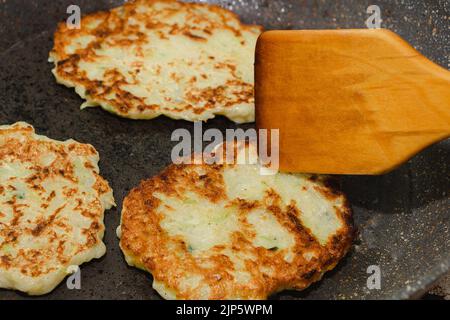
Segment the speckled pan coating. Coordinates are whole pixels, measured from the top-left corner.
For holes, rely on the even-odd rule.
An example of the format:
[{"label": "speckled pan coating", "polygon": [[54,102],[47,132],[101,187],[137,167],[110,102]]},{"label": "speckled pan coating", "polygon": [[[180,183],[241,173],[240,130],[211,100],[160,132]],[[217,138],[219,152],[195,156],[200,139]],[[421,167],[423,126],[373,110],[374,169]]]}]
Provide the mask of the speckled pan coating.
[{"label": "speckled pan coating", "polygon": [[[354,249],[340,265],[319,283],[300,293],[286,292],[275,297],[281,299],[374,298],[398,298],[419,297],[440,276],[450,268],[449,194],[450,178],[450,141],[445,141],[428,149],[392,173],[377,177],[342,177],[342,187],[353,206],[355,222],[359,230],[359,237]],[[153,176],[170,162],[171,132],[178,127],[194,130],[191,123],[160,118],[150,122],[119,119],[99,109],[79,111],[81,100],[70,90],[56,84],[46,60],[52,45],[52,35],[58,21],[65,18],[67,5],[77,2],[85,13],[117,6],[121,1],[60,0],[56,1],[32,0],[7,0],[0,3],[0,124],[22,120],[31,123],[41,133],[61,140],[71,138],[95,145],[102,158],[101,171],[116,192],[119,209],[124,195],[144,177]],[[330,28],[365,27],[366,9],[371,2],[358,0],[324,1],[303,0],[277,1],[260,0],[232,1],[215,1],[240,14],[244,22],[261,24],[268,28]],[[107,215],[105,241],[109,250],[104,258],[82,267],[82,290],[68,290],[64,284],[43,298],[88,299],[159,299],[158,295],[151,289],[149,276],[125,265],[114,231],[120,221],[117,208]],[[449,1],[379,0],[378,4],[382,10],[383,26],[397,32],[426,56],[449,69],[450,33],[448,29],[450,6]],[[382,290],[368,290],[366,286],[368,265],[380,265],[382,273]],[[221,117],[204,124],[204,129],[215,127],[223,129],[237,126]],[[0,298],[21,299],[26,297],[10,291],[0,291]],[[246,129],[252,125],[239,126]]]}]

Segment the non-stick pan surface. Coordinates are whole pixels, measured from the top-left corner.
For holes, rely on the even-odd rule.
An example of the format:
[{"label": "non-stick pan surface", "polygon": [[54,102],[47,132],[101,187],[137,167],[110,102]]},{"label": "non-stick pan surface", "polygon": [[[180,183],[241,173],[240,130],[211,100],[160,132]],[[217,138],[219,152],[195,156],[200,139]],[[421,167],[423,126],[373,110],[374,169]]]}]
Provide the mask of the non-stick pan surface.
[{"label": "non-stick pan surface", "polygon": [[[83,14],[119,5],[123,1],[45,0],[0,0],[0,125],[22,120],[34,125],[38,133],[57,139],[73,138],[79,141],[94,144],[101,156],[101,172],[113,187],[118,207],[105,213],[107,254],[101,259],[83,265],[81,269],[81,290],[69,290],[64,282],[43,299],[160,299],[151,286],[151,276],[134,268],[127,267],[118,245],[114,229],[118,226],[122,200],[129,190],[142,179],[154,175],[170,162],[170,152],[174,144],[170,140],[171,132],[178,127],[193,129],[192,123],[171,120],[163,117],[149,121],[135,121],[118,118],[98,108],[79,111],[81,100],[73,90],[57,85],[50,71],[52,67],[47,61],[48,53],[52,46],[52,34],[58,21],[65,19],[68,5],[79,4]],[[403,298],[418,297],[450,268],[450,165],[450,140],[431,147],[392,173],[382,176],[342,176],[342,187],[353,206],[355,223],[359,230],[359,235],[351,253],[320,282],[300,293],[284,292],[273,297],[281,299],[312,298],[318,299],[339,298]],[[372,2],[359,0],[337,1],[295,1],[244,0],[240,1],[213,1],[238,13],[245,22],[261,24],[270,29],[335,28],[364,28],[367,17],[366,9]],[[448,69],[450,46],[450,5],[448,1],[379,0],[378,4],[382,11],[383,26],[397,32],[429,58]],[[379,266],[381,273],[381,289],[367,289],[367,268],[372,265]],[[204,129],[215,127],[223,130],[237,126],[221,117],[204,124]],[[0,290],[0,299],[21,299],[29,297],[12,291]],[[248,128],[253,124],[240,127]]]}]

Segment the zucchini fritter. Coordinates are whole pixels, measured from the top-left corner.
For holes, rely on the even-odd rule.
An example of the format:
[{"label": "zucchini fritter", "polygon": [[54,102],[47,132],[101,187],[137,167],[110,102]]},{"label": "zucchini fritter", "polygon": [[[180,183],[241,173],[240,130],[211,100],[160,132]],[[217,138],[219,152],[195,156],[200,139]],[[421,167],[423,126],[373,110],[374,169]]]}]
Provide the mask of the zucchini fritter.
[{"label": "zucchini fritter", "polygon": [[105,252],[105,246],[102,241],[104,230],[103,217],[104,211],[114,205],[112,190],[104,179],[100,176],[97,164],[99,160],[98,152],[91,145],[79,143],[73,140],[61,142],[34,133],[33,127],[23,122],[8,126],[0,126],[0,288],[15,289],[34,295],[46,294],[52,290],[70,273],[69,266],[76,266],[95,258],[101,257]]},{"label": "zucchini fritter", "polygon": [[238,123],[254,121],[253,73],[254,51],[257,38],[262,30],[260,26],[244,25],[232,12],[214,5],[181,2],[170,0],[135,0],[109,11],[90,14],[81,19],[81,29],[69,29],[65,23],[60,23],[54,37],[54,46],[50,54],[50,61],[55,63],[54,74],[58,82],[75,89],[78,94],[86,100],[82,107],[99,106],[120,116],[135,119],[149,119],[162,115],[175,119],[194,121],[206,120],[221,114]]},{"label": "zucchini fritter", "polygon": [[[138,187],[132,190],[124,200],[121,225],[118,229],[120,244],[128,264],[149,271],[153,276],[153,286],[161,296],[167,299],[265,299],[270,295],[285,289],[301,290],[320,279],[325,272],[332,269],[350,248],[353,237],[352,214],[345,197],[328,185],[325,177],[295,174],[260,175],[259,164],[247,162],[249,164],[191,164],[171,165],[158,175],[142,182]],[[253,144],[236,143],[239,152],[256,152]]]}]

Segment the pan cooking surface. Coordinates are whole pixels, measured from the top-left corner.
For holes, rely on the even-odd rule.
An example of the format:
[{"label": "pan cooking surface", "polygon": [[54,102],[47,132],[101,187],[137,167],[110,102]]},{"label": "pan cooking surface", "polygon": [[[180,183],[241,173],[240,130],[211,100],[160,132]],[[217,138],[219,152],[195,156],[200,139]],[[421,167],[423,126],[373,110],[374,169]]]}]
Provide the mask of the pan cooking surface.
[{"label": "pan cooking surface", "polygon": [[[51,299],[161,299],[151,287],[150,275],[127,266],[118,245],[115,230],[118,225],[122,200],[129,190],[141,180],[157,173],[170,162],[170,152],[174,144],[170,140],[171,132],[178,127],[193,130],[193,123],[172,120],[162,117],[149,121],[135,121],[118,118],[98,108],[79,111],[82,101],[74,91],[57,84],[50,72],[52,65],[47,62],[48,53],[52,46],[52,35],[57,22],[67,17],[66,9],[69,4],[79,4],[83,14],[120,5],[122,1],[84,1],[4,0],[0,5],[0,125],[24,120],[35,126],[37,132],[55,139],[73,138],[79,141],[93,144],[99,152],[101,173],[113,187],[118,207],[105,213],[107,254],[102,258],[83,265],[81,269],[81,290],[68,290],[65,281],[51,293],[40,298]],[[382,298],[407,298],[420,296],[443,274],[450,268],[450,187],[450,140],[431,147],[392,173],[382,176],[341,176],[342,186],[353,207],[355,221],[359,234],[353,249],[341,263],[320,282],[301,292],[286,291],[273,297],[277,299]],[[367,1],[293,1],[242,0],[238,1],[213,1],[238,13],[245,22],[262,24],[268,29],[335,28],[365,28]],[[447,16],[450,9],[448,1],[444,0],[430,2],[386,0],[377,2],[382,11],[383,26],[397,32],[429,58],[448,69],[450,41]],[[381,271],[381,289],[368,290],[367,286],[368,266],[377,265]],[[238,126],[224,118],[220,117],[203,125],[204,130],[211,128],[251,128],[252,124]],[[0,299],[28,299],[27,295],[0,289]]]}]

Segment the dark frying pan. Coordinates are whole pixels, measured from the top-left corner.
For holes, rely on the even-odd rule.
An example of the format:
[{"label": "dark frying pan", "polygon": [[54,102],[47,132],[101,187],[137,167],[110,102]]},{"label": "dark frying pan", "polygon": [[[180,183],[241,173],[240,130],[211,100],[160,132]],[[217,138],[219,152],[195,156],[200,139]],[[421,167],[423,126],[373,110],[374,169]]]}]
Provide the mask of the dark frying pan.
[{"label": "dark frying pan", "polygon": [[[85,0],[1,0],[0,8],[0,125],[22,120],[33,124],[38,132],[56,139],[74,138],[79,141],[93,144],[101,154],[101,173],[110,181],[119,207],[106,213],[106,233],[107,255],[82,267],[81,290],[68,290],[64,282],[44,299],[159,299],[151,287],[150,275],[127,266],[120,251],[115,233],[118,224],[122,200],[126,193],[142,179],[155,174],[170,162],[171,132],[178,127],[194,129],[191,123],[160,118],[150,121],[134,121],[118,118],[100,109],[79,110],[81,100],[72,90],[56,84],[50,72],[51,66],[46,60],[52,45],[52,35],[57,22],[67,17],[66,8],[71,4],[79,4],[83,13],[109,8],[121,4],[120,0],[89,1]],[[417,298],[428,290],[432,284],[450,269],[450,141],[448,140],[429,148],[392,173],[382,176],[341,176],[342,186],[353,206],[355,222],[360,231],[352,252],[320,282],[302,292],[284,292],[273,297],[278,299],[381,298]],[[364,28],[367,17],[366,9],[372,2],[356,0],[341,1],[299,0],[271,1],[267,0],[213,1],[238,13],[245,22],[262,24],[269,29],[330,28]],[[397,32],[429,58],[448,69],[450,46],[450,31],[449,27],[450,3],[446,0],[394,0],[379,0],[383,21],[382,26]],[[367,268],[372,265],[379,266],[381,271],[381,289],[367,289]],[[235,128],[235,124],[222,117],[205,123],[204,128]],[[0,299],[19,299],[28,297],[15,292],[0,290]],[[247,128],[253,125],[240,126]]]}]

